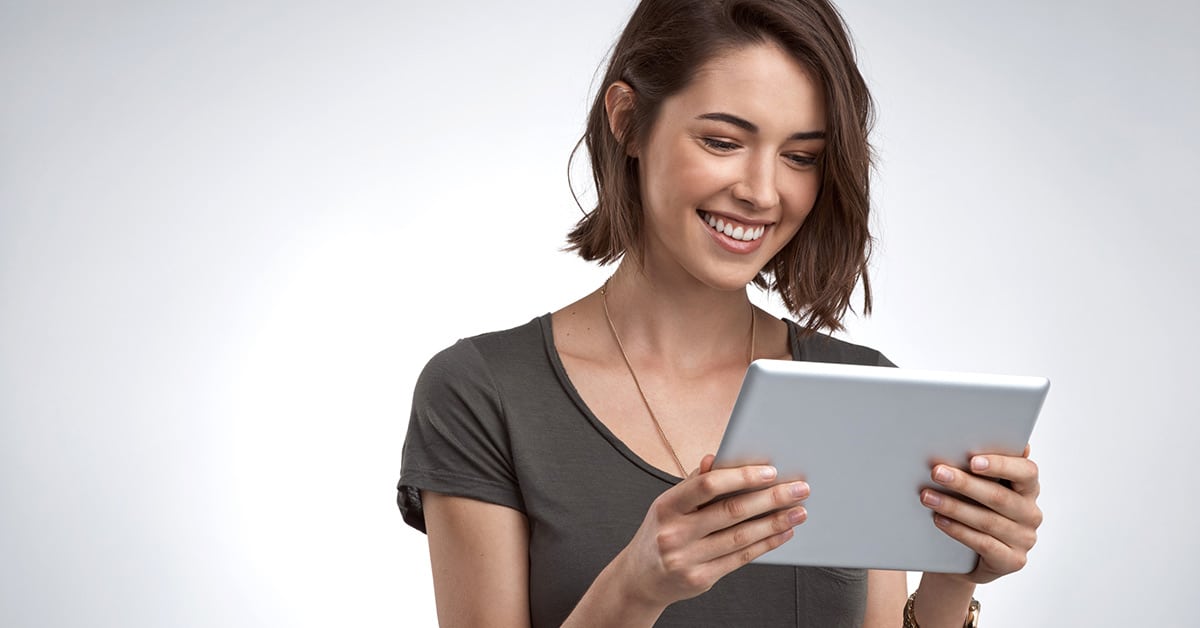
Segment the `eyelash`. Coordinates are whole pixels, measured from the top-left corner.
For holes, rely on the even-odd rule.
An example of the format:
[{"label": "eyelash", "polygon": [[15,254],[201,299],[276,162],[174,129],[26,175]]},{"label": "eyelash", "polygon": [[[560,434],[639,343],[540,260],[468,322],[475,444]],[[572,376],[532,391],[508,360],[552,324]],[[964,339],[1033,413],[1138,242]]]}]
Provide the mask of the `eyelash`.
[{"label": "eyelash", "polygon": [[[709,137],[705,137],[701,140],[708,148],[722,152],[728,152],[740,148],[737,144]],[[808,167],[816,164],[816,158],[797,155],[788,155],[787,158],[799,167]]]},{"label": "eyelash", "polygon": [[705,145],[716,150],[725,151],[730,151],[740,147],[736,144],[712,138],[704,137],[706,138],[701,138]]}]

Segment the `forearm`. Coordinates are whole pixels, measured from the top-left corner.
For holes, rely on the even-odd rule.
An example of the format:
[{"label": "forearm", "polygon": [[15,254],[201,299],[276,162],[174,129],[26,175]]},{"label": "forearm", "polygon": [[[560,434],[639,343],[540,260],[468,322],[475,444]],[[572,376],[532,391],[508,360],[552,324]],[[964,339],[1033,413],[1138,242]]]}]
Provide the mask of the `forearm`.
[{"label": "forearm", "polygon": [[915,615],[918,625],[922,628],[961,628],[964,624],[976,585],[963,578],[950,574],[924,573],[917,591],[914,606]]},{"label": "forearm", "polygon": [[625,585],[630,581],[620,576],[623,552],[600,573],[563,624],[563,628],[591,627],[602,628],[606,627],[626,628],[652,627],[665,608],[643,599]]}]

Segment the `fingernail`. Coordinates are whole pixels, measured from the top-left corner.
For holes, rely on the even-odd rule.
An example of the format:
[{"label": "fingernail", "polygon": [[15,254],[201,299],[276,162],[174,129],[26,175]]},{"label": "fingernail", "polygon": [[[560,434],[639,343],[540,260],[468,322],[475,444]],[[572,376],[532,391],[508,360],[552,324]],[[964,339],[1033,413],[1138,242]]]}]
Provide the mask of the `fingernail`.
[{"label": "fingernail", "polygon": [[989,460],[985,457],[981,456],[977,456],[971,459],[971,466],[973,470],[981,471],[985,470],[989,468]]},{"label": "fingernail", "polygon": [[794,524],[802,521],[806,516],[806,512],[804,508],[797,508],[788,512],[787,518],[789,522]]},{"label": "fingernail", "polygon": [[931,491],[925,491],[922,495],[922,501],[927,505],[933,507],[941,506],[942,498],[937,494]]},{"label": "fingernail", "polygon": [[945,527],[949,525],[949,519],[939,514],[934,516],[935,524],[941,527]]},{"label": "fingernail", "polygon": [[802,498],[808,495],[810,488],[805,482],[797,482],[789,486],[789,491],[792,497],[797,498]]},{"label": "fingernail", "polygon": [[760,471],[760,476],[765,480],[770,480],[775,478],[777,474],[777,470],[773,467],[763,467]]},{"label": "fingernail", "polygon": [[944,484],[949,482],[953,479],[953,475],[951,471],[945,467],[940,466],[935,470],[934,479],[937,481]]}]

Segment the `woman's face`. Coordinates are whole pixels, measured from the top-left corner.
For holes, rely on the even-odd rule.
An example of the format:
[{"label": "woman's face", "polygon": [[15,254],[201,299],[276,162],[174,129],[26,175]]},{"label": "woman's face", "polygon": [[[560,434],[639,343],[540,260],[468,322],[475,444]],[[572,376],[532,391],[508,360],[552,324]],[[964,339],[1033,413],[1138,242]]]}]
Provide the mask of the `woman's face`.
[{"label": "woman's face", "polygon": [[796,233],[815,203],[821,177],[815,162],[825,145],[825,109],[822,89],[805,68],[774,44],[759,44],[738,49],[704,65],[687,88],[665,100],[645,142],[637,145],[645,222],[645,263],[650,271],[688,275],[710,287],[729,290],[742,289]]}]

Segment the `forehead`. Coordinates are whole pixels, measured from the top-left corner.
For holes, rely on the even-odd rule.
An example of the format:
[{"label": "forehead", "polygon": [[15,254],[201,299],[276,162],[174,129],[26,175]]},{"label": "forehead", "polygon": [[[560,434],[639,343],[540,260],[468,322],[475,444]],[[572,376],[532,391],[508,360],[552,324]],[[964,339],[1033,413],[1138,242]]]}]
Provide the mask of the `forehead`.
[{"label": "forehead", "polygon": [[698,115],[714,112],[731,113],[755,123],[767,134],[775,132],[789,135],[798,131],[825,130],[824,94],[820,84],[813,76],[811,71],[775,43],[761,43],[738,48],[718,56],[700,68],[689,85],[663,102],[663,113],[672,117],[679,116],[691,119]]}]

